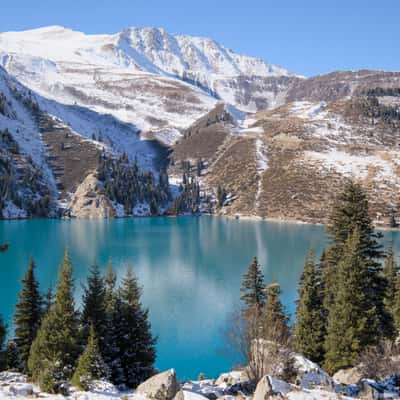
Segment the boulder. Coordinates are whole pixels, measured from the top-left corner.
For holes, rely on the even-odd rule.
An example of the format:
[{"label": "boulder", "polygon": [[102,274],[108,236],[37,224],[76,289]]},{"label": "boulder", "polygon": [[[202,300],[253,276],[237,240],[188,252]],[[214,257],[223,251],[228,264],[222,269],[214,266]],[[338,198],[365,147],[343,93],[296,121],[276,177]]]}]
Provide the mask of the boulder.
[{"label": "boulder", "polygon": [[333,380],[341,384],[348,385],[356,385],[360,382],[363,377],[360,370],[356,367],[352,367],[354,368],[342,369],[340,370],[333,375]]},{"label": "boulder", "polygon": [[[173,400],[181,390],[180,386],[177,380],[176,373],[174,369],[170,369],[170,370],[160,373],[150,378],[138,386],[135,393],[142,395],[147,398],[153,400]],[[181,395],[179,394],[176,400],[180,400]]]},{"label": "boulder", "polygon": [[322,389],[326,391],[333,391],[335,386],[333,380],[327,372],[322,369],[319,365],[309,360],[300,354],[294,353],[294,368],[296,376],[295,379],[296,384],[302,388],[308,389],[312,389],[317,388]]},{"label": "boulder", "polygon": [[217,379],[215,382],[215,385],[224,387],[228,386],[232,386],[242,382],[245,382],[249,380],[247,375],[245,371],[232,371],[230,372],[221,374]]},{"label": "boulder", "polygon": [[184,394],[183,390],[179,390],[174,397],[173,400],[184,400],[185,397]]},{"label": "boulder", "polygon": [[361,382],[361,385],[359,393],[359,398],[365,400],[379,400],[384,399],[384,390],[380,385],[373,381],[372,381],[365,380]]},{"label": "boulder", "polygon": [[273,378],[269,376],[264,376],[258,383],[252,400],[257,400],[280,399],[285,399],[287,393],[291,391],[291,386],[287,383]]},{"label": "boulder", "polygon": [[25,383],[12,383],[9,387],[9,391],[10,395],[15,396],[20,396],[25,397],[34,395],[33,394],[33,387],[31,384]]}]

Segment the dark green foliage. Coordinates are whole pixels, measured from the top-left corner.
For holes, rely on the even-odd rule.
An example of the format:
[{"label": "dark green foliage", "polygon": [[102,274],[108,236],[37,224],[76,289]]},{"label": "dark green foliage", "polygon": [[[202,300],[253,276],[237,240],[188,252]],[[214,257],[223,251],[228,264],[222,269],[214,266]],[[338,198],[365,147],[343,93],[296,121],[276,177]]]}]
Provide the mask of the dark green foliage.
[{"label": "dark green foliage", "polygon": [[366,257],[360,232],[357,228],[347,240],[343,249],[343,256],[338,265],[336,277],[337,281],[335,299],[329,308],[328,324],[325,345],[326,352],[325,359],[325,368],[332,373],[340,369],[353,366],[366,346],[376,343],[378,338],[378,320],[375,305],[370,301],[368,288],[369,282],[368,260]]},{"label": "dark green foliage", "polygon": [[296,321],[294,331],[294,344],[297,351],[309,359],[317,363],[322,363],[324,356],[324,347],[325,327],[323,307],[321,293],[319,286],[317,269],[314,262],[314,254],[311,249],[307,258],[303,272],[300,279],[299,294],[299,298],[297,302],[296,317]]},{"label": "dark green foliage", "polygon": [[2,211],[9,201],[16,206],[26,211],[28,216],[48,216],[51,207],[50,196],[50,191],[44,179],[39,167],[34,164],[30,158],[25,155],[19,153],[18,145],[9,131],[6,129],[0,133],[0,220],[3,216]]},{"label": "dark green foliage", "polygon": [[108,198],[123,205],[127,215],[132,215],[133,209],[137,204],[144,203],[149,204],[153,215],[158,215],[161,207],[165,207],[171,199],[170,189],[169,188],[168,177],[165,171],[160,171],[158,181],[153,175],[151,171],[140,171],[136,161],[132,163],[124,153],[118,160],[108,156],[104,153],[99,154],[98,179],[104,183],[105,192]]},{"label": "dark green foliage", "polygon": [[183,178],[183,182],[179,196],[176,198],[172,207],[172,212],[174,215],[183,214],[194,214],[199,213],[200,209],[200,186],[198,182],[197,178],[190,173],[184,173]]},{"label": "dark green foliage", "polygon": [[217,203],[219,208],[220,208],[224,205],[227,195],[226,191],[222,186],[218,186],[217,191]]},{"label": "dark green foliage", "polygon": [[107,324],[105,296],[105,282],[103,277],[100,272],[98,265],[95,264],[91,269],[87,280],[87,284],[84,290],[82,303],[83,305],[81,316],[82,336],[85,344],[89,335],[90,326],[91,328],[92,326],[100,347],[102,353],[104,349]]},{"label": "dark green foliage", "polygon": [[257,259],[257,257],[254,257],[252,263],[249,265],[248,270],[243,276],[241,290],[242,294],[241,299],[245,305],[245,308],[248,310],[256,306],[260,310],[264,306],[266,298],[265,294],[265,290],[264,277]]},{"label": "dark green foliage", "polygon": [[23,371],[24,367],[21,359],[18,347],[15,341],[11,340],[7,342],[7,345],[4,353],[5,355],[5,366],[8,371],[19,372]]},{"label": "dark green foliage", "polygon": [[0,314],[0,371],[4,370],[6,366],[5,367],[4,352],[4,344],[6,339],[7,333],[7,327],[3,320],[2,316]]},{"label": "dark green foliage", "polygon": [[44,318],[36,338],[32,345],[28,365],[29,370],[34,382],[40,383],[41,389],[52,393],[62,391],[66,384],[72,375],[80,349],[78,345],[79,337],[77,315],[75,309],[73,295],[73,289],[72,266],[68,250],[66,250],[61,266],[55,302],[48,313]]},{"label": "dark green foliage", "polygon": [[366,90],[365,95],[369,97],[374,96],[376,97],[383,96],[400,97],[400,88],[391,88],[375,87],[377,88],[373,88]]},{"label": "dark green foliage", "polygon": [[156,340],[151,333],[151,328],[148,318],[148,311],[144,309],[140,301],[140,296],[141,290],[138,285],[137,278],[129,267],[120,289],[116,297],[112,315],[113,337],[111,341],[108,345],[114,350],[114,356],[110,365],[112,380],[115,384],[130,387],[135,387],[153,374],[154,370]]},{"label": "dark green foliage", "polygon": [[43,306],[42,308],[43,316],[47,314],[54,303],[54,293],[52,285],[51,287],[50,285],[48,289],[46,292],[43,297]]},{"label": "dark green foliage", "polygon": [[81,389],[86,391],[90,389],[90,383],[94,380],[105,380],[109,378],[109,371],[107,366],[103,360],[100,350],[99,343],[93,326],[91,326],[89,330],[89,336],[85,350],[79,358],[77,366],[71,380],[71,384]]},{"label": "dark green foliage", "polygon": [[380,260],[384,255],[381,244],[377,241],[383,236],[375,232],[369,214],[368,200],[365,192],[360,185],[352,181],[348,181],[345,185],[343,192],[336,199],[327,228],[333,244],[326,252],[326,266],[324,283],[326,290],[324,302],[326,309],[331,306],[338,289],[337,268],[338,264],[345,255],[345,248],[348,238],[352,236],[355,230],[359,231],[360,241],[360,248],[363,258],[363,262],[366,266],[366,285],[365,289],[370,302],[375,308],[378,321],[377,330],[372,337],[384,336],[391,337],[393,333],[393,327],[392,318],[385,308],[384,299],[386,288],[386,280],[382,273],[382,266]]},{"label": "dark green foliage", "polygon": [[397,283],[399,278],[397,265],[394,260],[394,256],[392,246],[390,246],[388,250],[385,262],[384,271],[385,278],[387,283],[385,295],[385,305],[389,313],[394,314],[394,310],[396,297]]},{"label": "dark green foliage", "polygon": [[23,286],[21,291],[18,295],[19,300],[15,307],[14,321],[15,331],[15,342],[18,347],[20,357],[24,370],[26,370],[31,346],[36,336],[40,325],[42,314],[42,299],[39,290],[39,285],[35,275],[35,264],[32,257],[29,262],[29,265],[24,277],[20,282]]},{"label": "dark green foliage", "polygon": [[379,103],[379,99],[375,95],[371,95],[356,102],[356,106],[361,113],[366,117],[371,118],[380,118],[384,122],[388,124],[393,125],[397,124],[400,120],[400,111],[396,108],[398,107],[382,104]]},{"label": "dark green foliage", "polygon": [[273,343],[287,344],[290,336],[290,330],[288,324],[289,318],[280,299],[281,291],[279,283],[272,283],[266,287],[266,294],[267,296],[265,305],[262,310],[263,330],[263,338],[270,341],[275,342]]}]

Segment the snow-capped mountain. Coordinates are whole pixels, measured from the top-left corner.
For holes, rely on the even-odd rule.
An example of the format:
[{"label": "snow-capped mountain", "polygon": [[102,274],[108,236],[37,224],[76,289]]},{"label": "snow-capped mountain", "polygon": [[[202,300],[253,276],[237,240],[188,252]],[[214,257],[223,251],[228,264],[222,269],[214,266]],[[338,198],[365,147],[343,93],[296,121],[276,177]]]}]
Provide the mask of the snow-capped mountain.
[{"label": "snow-capped mountain", "polygon": [[[382,225],[400,218],[395,194],[391,188],[400,186],[397,137],[400,129],[400,73],[376,71],[343,71],[306,79],[259,59],[237,54],[211,39],[171,34],[160,28],[130,28],[112,35],[88,35],[57,26],[26,31],[0,33],[0,169],[10,179],[5,181],[7,198],[0,198],[0,217],[48,215],[60,206],[75,215],[98,216],[145,215],[167,209],[176,196],[184,195],[174,212],[192,203],[191,194],[200,193],[200,210],[317,222],[323,219],[325,205],[347,177],[353,176],[365,183],[371,193],[379,193],[384,200],[371,206],[375,217]],[[126,187],[105,187],[105,180],[118,181],[107,168],[118,172],[118,177],[128,174],[141,189],[124,199]],[[181,193],[182,173],[195,171],[199,187],[194,186]],[[215,208],[218,188],[223,208]],[[106,154],[99,174],[99,153]],[[13,202],[11,193],[23,194]],[[165,174],[169,172],[170,192]],[[129,162],[136,163],[133,169],[128,166]],[[19,178],[12,183],[13,175]]]},{"label": "snow-capped mountain", "polygon": [[46,97],[64,103],[82,105],[103,113],[110,113],[122,121],[135,124],[142,130],[172,130],[186,127],[197,118],[212,108],[218,100],[222,100],[244,111],[255,111],[281,102],[281,93],[293,77],[284,69],[255,58],[239,55],[210,39],[185,36],[174,36],[159,28],[131,28],[112,35],[88,35],[57,26],[24,31],[0,33],[0,64],[26,85]]}]

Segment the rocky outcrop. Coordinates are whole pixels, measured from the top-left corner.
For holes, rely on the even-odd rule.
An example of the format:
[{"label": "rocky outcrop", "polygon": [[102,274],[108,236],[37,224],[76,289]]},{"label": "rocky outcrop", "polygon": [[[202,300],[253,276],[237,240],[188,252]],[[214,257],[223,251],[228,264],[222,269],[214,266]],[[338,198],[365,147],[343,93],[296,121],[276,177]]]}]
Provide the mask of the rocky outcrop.
[{"label": "rocky outcrop", "polygon": [[174,369],[170,369],[170,370],[160,373],[150,378],[143,383],[138,386],[136,393],[142,395],[148,399],[153,400],[181,400],[184,394],[180,393],[181,389],[177,380],[176,373]]},{"label": "rocky outcrop", "polygon": [[109,199],[104,195],[102,183],[99,181],[94,173],[90,173],[78,187],[76,191],[72,197],[68,207],[70,212],[71,216],[79,218],[95,219],[96,218],[111,218],[115,217],[115,211],[113,206]]},{"label": "rocky outcrop", "polygon": [[253,400],[266,400],[281,399],[285,399],[287,393],[291,391],[290,385],[282,381],[274,380],[269,376],[264,376],[258,383],[254,395]]},{"label": "rocky outcrop", "polygon": [[357,367],[352,368],[344,369],[343,369],[336,372],[333,376],[333,380],[339,383],[346,385],[356,385],[360,382],[363,377],[360,371]]}]

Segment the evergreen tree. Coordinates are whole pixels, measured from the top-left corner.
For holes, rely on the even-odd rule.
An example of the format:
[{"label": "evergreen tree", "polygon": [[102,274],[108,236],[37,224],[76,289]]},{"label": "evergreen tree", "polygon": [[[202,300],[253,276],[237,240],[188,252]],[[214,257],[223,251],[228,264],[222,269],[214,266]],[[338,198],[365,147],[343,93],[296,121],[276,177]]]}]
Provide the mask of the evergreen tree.
[{"label": "evergreen tree", "polygon": [[244,303],[247,311],[255,306],[260,309],[264,306],[266,298],[265,295],[265,290],[264,277],[257,259],[257,257],[254,257],[252,263],[249,265],[248,270],[243,276],[242,284],[241,289],[242,294],[241,299]]},{"label": "evergreen tree", "polygon": [[265,305],[263,309],[263,338],[281,344],[286,344],[290,336],[290,330],[288,324],[289,318],[285,311],[284,307],[280,300],[281,291],[279,283],[273,283],[267,286],[266,291],[267,297]]},{"label": "evergreen tree", "polygon": [[396,288],[398,277],[398,271],[397,266],[394,259],[393,249],[391,245],[388,250],[384,268],[384,274],[386,279],[387,285],[385,295],[385,304],[389,312],[393,315],[394,305],[396,293]]},{"label": "evergreen tree", "polygon": [[338,195],[329,218],[327,229],[332,241],[332,246],[326,253],[326,265],[325,284],[326,295],[324,301],[325,306],[328,310],[334,301],[338,288],[337,269],[341,260],[345,255],[345,249],[348,238],[358,229],[360,240],[360,250],[363,257],[367,272],[365,276],[368,297],[375,308],[378,323],[377,327],[378,335],[374,334],[375,339],[379,336],[392,337],[394,332],[393,321],[384,304],[384,298],[386,290],[386,280],[382,273],[382,266],[380,261],[384,255],[381,245],[378,240],[383,236],[379,233],[375,233],[369,213],[369,206],[367,196],[361,185],[350,180],[345,185],[343,192]]},{"label": "evergreen tree", "polygon": [[20,353],[16,343],[14,340],[10,340],[7,344],[5,351],[5,365],[7,370],[10,371],[17,372],[21,372],[24,368],[20,355]]},{"label": "evergreen tree", "polygon": [[129,387],[134,387],[144,381],[152,375],[154,371],[154,364],[156,356],[155,349],[156,340],[151,333],[151,326],[148,320],[148,310],[144,309],[140,301],[141,291],[137,278],[129,266],[123,281],[120,293],[123,304],[122,310],[127,324],[128,332],[121,338],[119,347],[122,351],[120,359],[124,370],[125,384]]},{"label": "evergreen tree", "polygon": [[296,320],[294,331],[294,343],[297,351],[318,364],[323,360],[324,354],[324,348],[323,348],[325,332],[323,308],[318,285],[318,280],[316,268],[314,261],[314,254],[311,249],[307,258],[303,272],[300,279],[299,298],[297,301]]},{"label": "evergreen tree", "polygon": [[398,336],[400,333],[400,276],[397,276],[395,288],[395,292],[393,301],[392,310],[392,315],[394,323],[395,329],[395,334]]},{"label": "evergreen tree", "polygon": [[46,292],[43,297],[43,305],[42,309],[43,313],[43,316],[47,314],[54,303],[54,293],[52,285],[51,287],[50,285],[48,289]]},{"label": "evergreen tree", "polygon": [[365,256],[361,236],[357,228],[348,239],[344,248],[344,254],[338,266],[335,301],[330,306],[329,310],[327,333],[325,341],[325,366],[328,371],[333,373],[340,369],[353,366],[363,350],[367,346],[376,342],[378,321],[375,307],[368,298],[369,294],[367,289],[368,281],[368,261]]},{"label": "evergreen tree", "polygon": [[4,352],[4,344],[6,339],[7,333],[7,327],[3,320],[3,319],[0,314],[0,371],[4,370],[6,366],[5,367]]},{"label": "evergreen tree", "polygon": [[35,264],[32,257],[29,262],[29,265],[24,277],[21,281],[23,286],[21,291],[18,296],[19,300],[15,307],[14,321],[15,329],[15,342],[18,348],[21,361],[25,370],[26,370],[31,346],[37,334],[40,325],[42,314],[42,299],[39,290],[39,285],[35,276]]},{"label": "evergreen tree", "polygon": [[140,307],[141,288],[139,285],[137,276],[133,272],[132,266],[128,265],[126,273],[122,281],[122,285],[120,291],[122,299],[128,304],[136,307]]},{"label": "evergreen tree", "polygon": [[123,384],[124,380],[123,375],[118,344],[119,329],[122,325],[123,316],[121,311],[122,305],[119,297],[116,292],[116,275],[113,269],[111,259],[107,266],[105,276],[105,302],[106,324],[106,328],[105,345],[103,351],[103,356],[104,360],[108,366],[111,374],[110,378],[113,383],[118,384]]},{"label": "evergreen tree", "polygon": [[85,344],[89,335],[90,326],[92,325],[102,353],[104,348],[107,323],[106,318],[105,287],[105,281],[101,274],[98,266],[94,265],[91,269],[90,273],[87,279],[87,284],[84,289],[83,298],[83,309],[81,315],[81,319],[82,333],[84,342]]},{"label": "evergreen tree", "polygon": [[79,337],[77,314],[75,310],[73,295],[73,287],[72,266],[68,250],[67,248],[61,266],[56,294],[55,302],[48,313],[44,318],[36,338],[32,345],[28,365],[29,371],[34,381],[40,384],[42,390],[50,392],[57,392],[63,390],[67,381],[71,378],[79,351],[78,341]]},{"label": "evergreen tree", "polygon": [[86,391],[90,389],[90,383],[94,380],[104,380],[109,378],[108,368],[101,355],[99,344],[94,327],[91,325],[89,329],[89,335],[87,345],[85,350],[79,358],[77,367],[71,380],[72,385]]},{"label": "evergreen tree", "polygon": [[106,313],[109,315],[111,315],[114,305],[116,296],[115,292],[116,282],[116,275],[114,270],[113,269],[112,263],[111,259],[110,259],[107,266],[105,276],[105,298],[104,298]]}]

